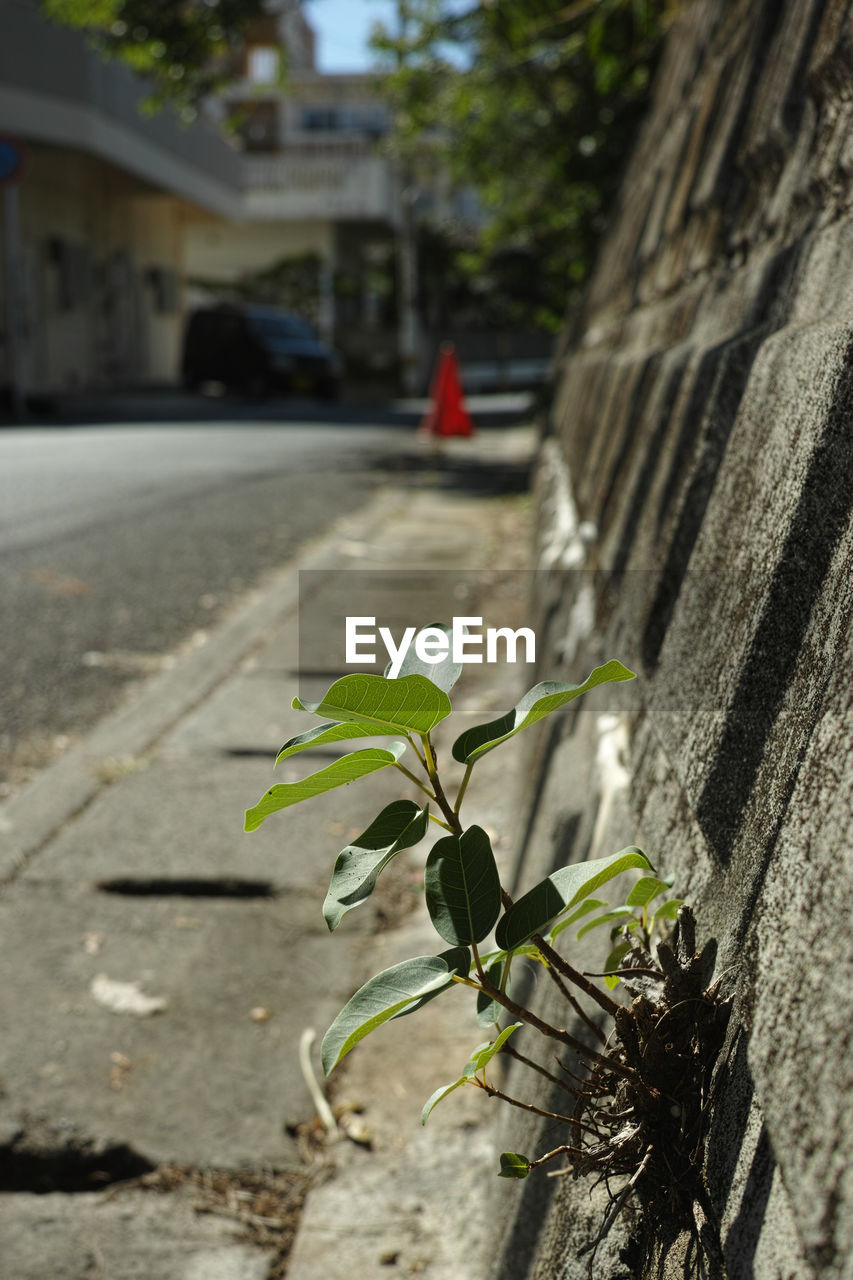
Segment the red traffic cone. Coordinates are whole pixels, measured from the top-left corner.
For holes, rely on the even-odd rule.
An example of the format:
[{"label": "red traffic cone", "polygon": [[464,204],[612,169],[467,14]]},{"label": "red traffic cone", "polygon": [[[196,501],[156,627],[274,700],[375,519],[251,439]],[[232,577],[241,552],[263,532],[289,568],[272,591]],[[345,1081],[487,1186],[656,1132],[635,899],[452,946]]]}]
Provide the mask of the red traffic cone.
[{"label": "red traffic cone", "polygon": [[419,432],[437,437],[465,436],[470,438],[474,433],[473,424],[466,408],[460,380],[458,364],[454,348],[451,343],[443,343],[430,390],[431,406],[420,425]]}]

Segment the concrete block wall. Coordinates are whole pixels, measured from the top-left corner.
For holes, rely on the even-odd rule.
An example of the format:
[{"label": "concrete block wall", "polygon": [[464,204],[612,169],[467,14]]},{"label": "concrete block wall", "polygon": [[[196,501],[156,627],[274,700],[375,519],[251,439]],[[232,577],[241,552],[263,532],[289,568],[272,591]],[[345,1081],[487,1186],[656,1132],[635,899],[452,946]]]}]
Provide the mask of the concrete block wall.
[{"label": "concrete block wall", "polygon": [[[522,864],[525,882],[556,863],[637,843],[678,879],[735,997],[707,1149],[707,1179],[719,1219],[728,1280],[820,1280],[853,1276],[853,953],[850,943],[853,683],[853,7],[849,0],[702,0],[677,7],[654,97],[591,288],[566,345],[539,471],[539,615],[543,677],[579,679],[602,657],[618,657],[639,673],[638,681],[594,698],[538,741],[528,766],[534,789]],[[588,1272],[575,1249],[598,1218],[585,1188],[558,1178],[546,1191],[519,1191],[502,1202],[508,1225],[502,1261],[504,1279],[571,1280]],[[639,1275],[622,1231],[598,1253],[593,1275],[610,1280]],[[685,1276],[684,1243],[662,1231],[654,1276]],[[621,733],[616,771],[602,744]],[[547,1142],[527,1128],[513,1149]]]}]

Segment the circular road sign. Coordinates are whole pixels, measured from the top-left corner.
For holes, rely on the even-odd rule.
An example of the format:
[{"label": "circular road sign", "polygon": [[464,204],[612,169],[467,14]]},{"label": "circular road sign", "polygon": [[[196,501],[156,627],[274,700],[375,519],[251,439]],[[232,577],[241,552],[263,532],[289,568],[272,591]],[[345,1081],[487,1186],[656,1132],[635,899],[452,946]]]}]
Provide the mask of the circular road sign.
[{"label": "circular road sign", "polygon": [[24,161],[24,154],[22,148],[14,142],[8,139],[0,137],[0,185],[13,182],[20,177]]}]

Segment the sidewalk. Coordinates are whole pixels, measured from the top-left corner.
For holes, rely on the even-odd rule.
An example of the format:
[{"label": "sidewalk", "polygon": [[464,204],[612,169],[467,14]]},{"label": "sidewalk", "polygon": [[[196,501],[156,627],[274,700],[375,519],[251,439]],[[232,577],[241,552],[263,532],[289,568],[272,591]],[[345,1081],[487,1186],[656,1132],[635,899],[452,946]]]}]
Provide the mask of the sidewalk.
[{"label": "sidewalk", "polygon": [[[362,569],[371,607],[421,624],[447,615],[486,613],[489,596],[501,596],[505,623],[524,624],[521,580],[501,571],[526,568],[526,500],[495,496],[482,475],[504,475],[512,491],[534,446],[529,428],[450,444],[445,465],[389,488],[356,515],[345,518],[253,594],[201,648],[190,648],[81,744],[0,809],[0,939],[4,1035],[0,1044],[0,1233],[3,1273],[20,1280],[148,1277],[152,1280],[262,1280],[284,1274],[278,1246],[294,1225],[307,1174],[297,1128],[315,1113],[296,1058],[300,1033],[312,1025],[320,1036],[356,986],[381,967],[437,948],[417,884],[425,849],[399,856],[393,877],[330,938],[319,911],[337,850],[401,791],[391,771],[275,816],[250,837],[242,833],[242,813],[270,784],[323,767],[316,754],[271,773],[275,752],[285,738],[308,727],[304,714],[289,709],[298,679],[297,569],[324,570],[311,611],[340,629],[341,586]],[[457,1074],[481,1036],[464,999],[451,997],[366,1040],[333,1077],[333,1100],[360,1104],[373,1149],[341,1141],[323,1156],[337,1172],[311,1189],[289,1265],[292,1280],[334,1280],[421,1272],[437,1280],[478,1280],[490,1246],[485,1225],[465,1222],[479,1179],[495,1176],[488,1104],[472,1090],[459,1091],[421,1129],[420,1107],[436,1086]],[[454,698],[461,728],[507,709],[517,697],[520,668],[466,668]],[[499,858],[511,856],[513,797],[495,756],[489,756],[466,803],[467,819],[491,830]],[[413,597],[411,569],[446,571],[429,600]],[[320,694],[336,676],[319,662],[308,689]],[[162,1194],[117,1184],[143,1174]]]}]

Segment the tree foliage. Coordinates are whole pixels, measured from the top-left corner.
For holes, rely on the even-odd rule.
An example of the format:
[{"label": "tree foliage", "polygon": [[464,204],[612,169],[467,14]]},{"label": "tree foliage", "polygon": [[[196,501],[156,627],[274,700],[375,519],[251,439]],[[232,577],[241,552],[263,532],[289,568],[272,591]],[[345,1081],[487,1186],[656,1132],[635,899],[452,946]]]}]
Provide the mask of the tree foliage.
[{"label": "tree foliage", "polygon": [[203,290],[213,299],[220,301],[252,303],[282,307],[295,312],[317,327],[320,320],[320,275],[322,260],[317,251],[310,251],[281,257],[269,265],[258,268],[246,268],[233,279],[224,281],[218,276],[191,276],[188,281],[191,286]]},{"label": "tree foliage", "polygon": [[244,42],[247,24],[265,13],[261,0],[74,0],[41,0],[43,12],[54,21],[87,32],[98,50],[105,56],[119,59],[152,82],[153,90],[146,103],[153,110],[168,100],[176,104],[186,119],[192,119],[199,101],[234,76],[236,54]]},{"label": "tree foliage", "polygon": [[[505,323],[517,323],[520,316],[556,327],[570,298],[586,279],[644,108],[666,18],[667,0],[510,0],[473,2],[461,13],[459,0],[405,0],[401,31],[375,28],[373,43],[388,73],[387,87],[397,118],[397,146],[416,174],[424,164],[449,165],[456,183],[474,185],[491,217],[484,235],[464,252],[468,278],[484,277],[503,301]],[[518,305],[507,310],[506,298],[518,298]]]}]

